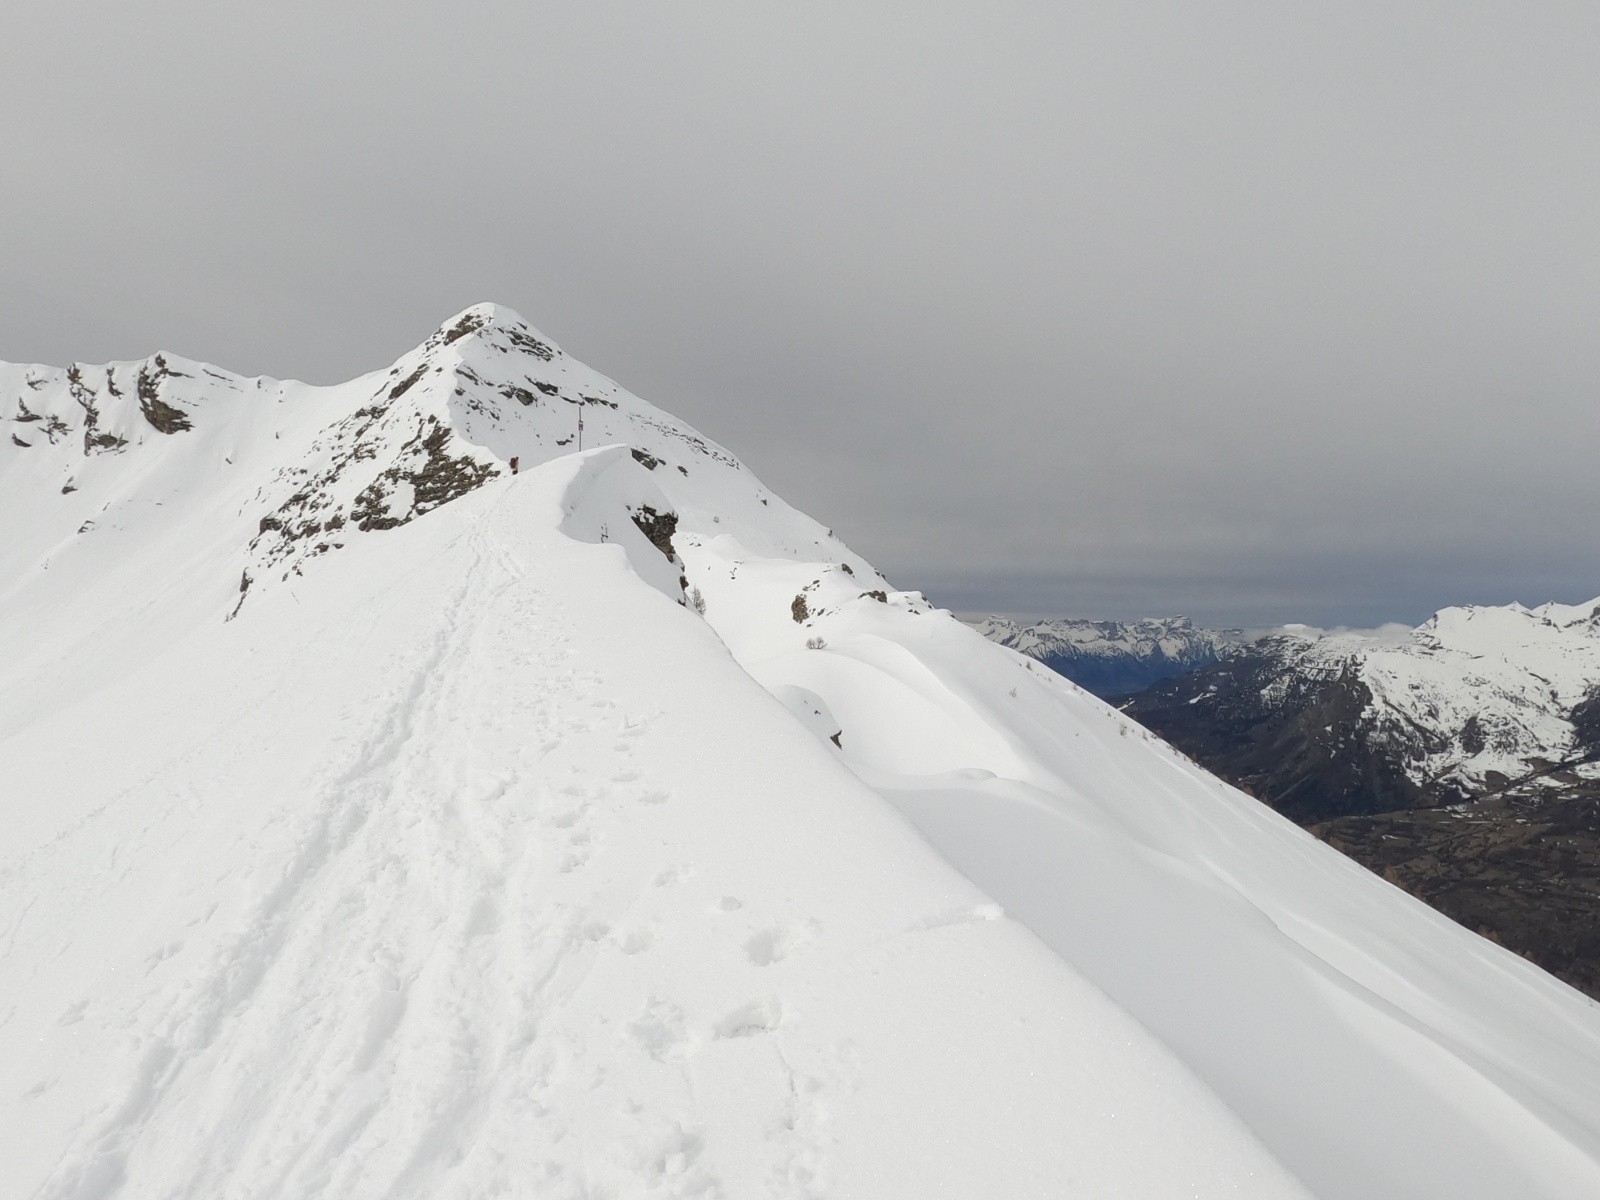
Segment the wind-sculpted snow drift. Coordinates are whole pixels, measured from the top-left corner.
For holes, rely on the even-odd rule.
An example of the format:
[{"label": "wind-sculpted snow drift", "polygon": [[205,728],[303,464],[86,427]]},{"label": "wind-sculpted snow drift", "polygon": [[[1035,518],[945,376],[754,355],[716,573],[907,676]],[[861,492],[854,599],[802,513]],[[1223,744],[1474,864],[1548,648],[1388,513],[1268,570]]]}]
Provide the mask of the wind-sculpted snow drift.
[{"label": "wind-sculpted snow drift", "polygon": [[579,365],[504,308],[464,312],[392,369],[331,388],[239,378],[170,356],[105,368],[0,367],[8,437],[0,440],[0,816],[0,1194],[19,1197],[610,1196],[1567,1197],[1600,1193],[1600,1009],[1536,969],[1444,920],[1193,766],[1096,700],[889,583],[714,444]]}]

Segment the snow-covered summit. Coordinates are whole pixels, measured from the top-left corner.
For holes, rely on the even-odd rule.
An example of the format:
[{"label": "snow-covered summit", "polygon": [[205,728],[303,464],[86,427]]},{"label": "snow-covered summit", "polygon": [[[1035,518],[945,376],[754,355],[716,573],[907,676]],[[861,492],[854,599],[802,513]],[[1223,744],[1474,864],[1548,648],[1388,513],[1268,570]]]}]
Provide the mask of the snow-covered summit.
[{"label": "snow-covered summit", "polygon": [[1600,1010],[1552,978],[1413,902],[1190,763],[1090,696],[887,581],[816,522],[783,504],[726,450],[569,357],[506,309],[466,310],[388,368],[334,387],[238,377],[168,355],[106,367],[0,367],[0,513],[0,813],[0,1189],[21,1196],[1083,1196],[1562,1197],[1600,1192]]},{"label": "snow-covered summit", "polygon": [[[586,445],[626,444],[650,471],[740,476],[744,471],[733,455],[569,357],[507,307],[480,303],[457,315],[386,370],[329,388],[265,379],[248,380],[164,354],[138,363],[68,368],[0,366],[0,403],[11,419],[10,455],[21,455],[30,486],[76,497],[49,514],[57,518],[28,549],[35,553],[81,527],[103,528],[138,519],[133,510],[186,487],[209,489],[255,527],[233,554],[234,608],[255,588],[301,574],[311,559],[341,548],[360,533],[396,528],[510,472],[512,459],[525,468]],[[758,488],[702,479],[692,495],[734,504],[769,498]]]}]

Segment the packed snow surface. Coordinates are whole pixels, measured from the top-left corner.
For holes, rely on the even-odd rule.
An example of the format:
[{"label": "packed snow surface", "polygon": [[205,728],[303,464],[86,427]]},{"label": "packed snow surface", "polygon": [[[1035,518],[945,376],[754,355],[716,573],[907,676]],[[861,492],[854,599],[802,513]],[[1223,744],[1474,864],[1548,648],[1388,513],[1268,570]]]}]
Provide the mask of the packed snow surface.
[{"label": "packed snow surface", "polygon": [[0,1195],[23,1197],[1406,1197],[1600,1196],[1600,1006],[1451,923],[1212,778],[1077,688],[891,584],[713,443],[574,361],[504,308],[463,312],[392,368],[333,388],[237,377],[169,355],[106,367],[0,367],[0,513],[0,1097]]}]

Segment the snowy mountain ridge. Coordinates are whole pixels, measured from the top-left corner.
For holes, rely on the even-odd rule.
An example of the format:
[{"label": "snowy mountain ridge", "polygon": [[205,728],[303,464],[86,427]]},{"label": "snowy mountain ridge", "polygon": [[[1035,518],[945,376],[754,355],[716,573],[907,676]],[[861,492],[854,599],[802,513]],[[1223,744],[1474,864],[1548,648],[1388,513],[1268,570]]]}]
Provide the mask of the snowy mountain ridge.
[{"label": "snowy mountain ridge", "polygon": [[[269,423],[274,440],[291,439],[285,463],[271,468],[246,504],[259,521],[241,558],[242,594],[259,581],[286,581],[315,556],[340,548],[356,533],[396,528],[504,474],[513,456],[531,464],[575,445],[581,418],[592,446],[622,441],[652,453],[651,470],[665,461],[686,475],[689,462],[741,471],[734,457],[660,411],[620,391],[615,383],[577,363],[500,305],[479,305],[462,312],[389,368],[332,389],[241,377],[162,353],[142,362],[67,369],[0,365],[0,394],[11,408],[12,447],[29,451],[69,495],[104,475],[132,473],[114,460],[171,457],[165,442],[188,432],[237,437],[239,419]],[[116,499],[88,519],[116,509]],[[535,410],[519,421],[516,410]]]},{"label": "snowy mountain ridge", "polygon": [[0,855],[0,1076],[0,1192],[21,1196],[844,1196],[1568,1196],[1600,1190],[1600,1009],[1559,982],[1414,902],[1193,765],[1099,701],[884,579],[816,522],[774,497],[728,452],[569,357],[507,309],[475,306],[387,369],[332,387],[239,378],[171,355],[97,368],[0,367],[0,511],[17,515],[0,546],[0,776],[9,838]]}]

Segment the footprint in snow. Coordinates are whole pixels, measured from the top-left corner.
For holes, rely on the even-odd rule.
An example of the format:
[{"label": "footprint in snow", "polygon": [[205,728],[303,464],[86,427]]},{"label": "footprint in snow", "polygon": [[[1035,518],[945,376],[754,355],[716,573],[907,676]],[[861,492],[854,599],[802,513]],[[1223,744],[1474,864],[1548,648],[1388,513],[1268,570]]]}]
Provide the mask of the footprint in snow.
[{"label": "footprint in snow", "polygon": [[715,1035],[720,1039],[736,1039],[769,1033],[776,1029],[782,1020],[782,1007],[774,997],[752,1001],[730,1012],[715,1026]]},{"label": "footprint in snow", "polygon": [[623,953],[630,956],[647,952],[654,948],[657,940],[655,933],[648,929],[640,929],[629,932],[617,941],[618,948]]},{"label": "footprint in snow", "polygon": [[672,886],[690,877],[694,872],[692,867],[686,864],[672,864],[660,871],[654,879],[654,884],[657,888]]},{"label": "footprint in snow", "polygon": [[667,1137],[655,1150],[647,1165],[647,1173],[654,1182],[673,1181],[672,1196],[720,1196],[721,1190],[716,1179],[696,1165],[704,1148],[704,1140],[696,1133],[679,1124],[675,1133]]},{"label": "footprint in snow", "polygon": [[474,902],[468,914],[462,930],[463,937],[471,939],[491,933],[500,926],[500,917],[498,907],[490,895],[481,895]]},{"label": "footprint in snow", "polygon": [[167,944],[147,957],[145,961],[147,971],[154,968],[162,962],[175,955],[183,949],[183,942],[175,941]]},{"label": "footprint in snow", "polygon": [[654,998],[646,1006],[645,1011],[627,1027],[628,1034],[639,1048],[658,1061],[675,1061],[686,1057],[689,1049],[683,1012],[676,1005]]},{"label": "footprint in snow", "polygon": [[558,869],[563,875],[584,867],[592,856],[586,849],[566,853],[560,861]]},{"label": "footprint in snow", "polygon": [[765,928],[754,933],[745,943],[744,948],[749,961],[755,966],[764,967],[777,963],[812,938],[814,931],[814,924],[811,928],[789,925],[778,925]]}]

